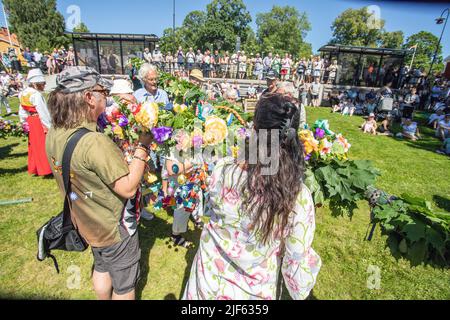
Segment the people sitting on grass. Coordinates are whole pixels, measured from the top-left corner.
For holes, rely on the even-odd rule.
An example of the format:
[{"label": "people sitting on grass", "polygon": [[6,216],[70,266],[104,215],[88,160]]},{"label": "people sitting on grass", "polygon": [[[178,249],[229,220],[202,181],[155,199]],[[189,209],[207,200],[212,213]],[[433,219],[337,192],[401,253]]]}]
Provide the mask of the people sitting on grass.
[{"label": "people sitting on grass", "polygon": [[368,133],[374,135],[376,135],[377,125],[377,123],[375,119],[375,114],[373,113],[371,113],[368,118],[362,125],[362,129],[364,133]]},{"label": "people sitting on grass", "polygon": [[450,114],[446,114],[443,120],[439,121],[438,124],[437,132],[436,133],[437,137],[438,137],[444,141],[448,138],[450,138]]},{"label": "people sitting on grass", "polygon": [[417,122],[413,122],[411,118],[405,118],[401,126],[402,128],[402,132],[398,133],[397,136],[399,138],[403,138],[408,139],[414,141],[421,139],[421,137]]},{"label": "people sitting on grass", "polygon": [[378,128],[378,134],[381,135],[389,136],[393,136],[392,132],[393,118],[391,114],[389,112],[386,117]]},{"label": "people sitting on grass", "polygon": [[352,117],[356,109],[353,100],[349,98],[344,103],[342,107],[342,115],[348,115],[351,117]]},{"label": "people sitting on grass", "polygon": [[449,155],[450,157],[450,138],[446,138],[443,143],[441,149],[437,150],[436,152],[440,154]]},{"label": "people sitting on grass", "polygon": [[438,110],[430,116],[427,125],[429,126],[436,130],[438,127],[439,122],[443,120],[445,117],[444,110],[442,109],[440,109]]}]

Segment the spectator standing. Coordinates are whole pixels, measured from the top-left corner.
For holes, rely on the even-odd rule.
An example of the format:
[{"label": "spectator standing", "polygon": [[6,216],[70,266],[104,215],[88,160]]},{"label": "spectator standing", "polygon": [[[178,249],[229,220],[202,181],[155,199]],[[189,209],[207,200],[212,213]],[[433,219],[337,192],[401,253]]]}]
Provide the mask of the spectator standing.
[{"label": "spectator standing", "polygon": [[204,59],[203,53],[202,55],[200,48],[199,50],[198,48],[197,53],[195,58],[196,68],[202,70],[203,68],[203,57]]},{"label": "spectator standing", "polygon": [[143,56],[146,63],[151,63],[153,62],[152,55],[149,48],[146,48],[145,47],[144,52]]},{"label": "spectator standing", "polygon": [[254,66],[254,75],[257,80],[261,80],[263,79],[263,75],[264,67],[263,60],[258,52],[256,55]]},{"label": "spectator standing", "polygon": [[315,81],[311,86],[310,90],[312,99],[312,103],[313,107],[319,107],[321,98],[321,95],[323,91],[323,86],[320,82],[320,80],[317,76],[315,79]]},{"label": "spectator standing", "polygon": [[186,59],[188,75],[189,76],[191,72],[194,68],[195,64],[195,61],[196,57],[192,47],[191,47],[186,55]]},{"label": "spectator standing", "polygon": [[272,68],[273,54],[270,52],[263,60],[263,72],[264,72],[263,76],[264,78],[267,74]]}]

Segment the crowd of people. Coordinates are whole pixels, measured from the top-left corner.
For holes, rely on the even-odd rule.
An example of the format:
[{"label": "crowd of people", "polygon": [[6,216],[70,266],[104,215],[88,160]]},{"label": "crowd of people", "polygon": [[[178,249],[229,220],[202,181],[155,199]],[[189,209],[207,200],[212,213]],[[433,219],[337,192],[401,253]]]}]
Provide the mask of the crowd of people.
[{"label": "crowd of people", "polygon": [[[26,67],[29,68],[38,68],[50,75],[54,75],[59,73],[65,69],[66,67],[75,66],[75,53],[73,47],[69,47],[67,51],[63,45],[59,48],[54,48],[52,52],[47,51],[41,52],[37,47],[34,52],[27,47],[20,53],[25,61]],[[22,65],[14,48],[9,48],[8,52],[2,53],[2,60],[1,60],[4,70],[9,73],[19,73],[23,71]]]},{"label": "crowd of people", "polygon": [[[48,105],[43,93],[46,82],[40,63],[45,58],[26,50],[24,55],[31,69],[25,82],[3,71],[0,80],[2,90],[1,103],[10,113],[7,96],[18,94],[20,100],[19,115],[21,121],[29,123],[28,172],[32,175],[53,177],[64,194],[64,185],[61,174],[64,147],[74,133],[83,128],[90,131],[75,151],[71,163],[80,193],[92,195],[73,198],[72,220],[83,238],[91,245],[94,258],[93,284],[98,299],[134,299],[136,286],[140,276],[140,246],[137,226],[140,220],[151,220],[155,217],[143,208],[152,202],[142,194],[142,178],[148,166],[152,136],[143,132],[130,160],[124,161],[123,151],[99,130],[98,121],[114,106],[115,98],[130,104],[150,102],[169,104],[169,96],[158,84],[159,70],[163,69],[202,88],[210,99],[224,98],[233,104],[239,100],[241,92],[237,79],[266,79],[267,87],[250,85],[246,96],[258,100],[253,126],[255,130],[279,128],[284,141],[280,146],[283,156],[278,173],[269,177],[261,175],[259,165],[224,158],[214,165],[209,183],[210,221],[204,225],[201,211],[187,212],[181,205],[172,211],[174,217],[170,238],[174,245],[191,248],[193,244],[184,238],[190,218],[203,232],[183,299],[275,299],[278,280],[277,272],[280,268],[291,296],[296,299],[306,299],[313,287],[322,262],[311,246],[315,230],[314,207],[310,192],[301,182],[305,166],[302,149],[297,133],[306,122],[305,105],[320,106],[325,82],[333,83],[338,69],[336,62],[329,64],[319,57],[293,62],[290,54],[247,57],[244,51],[222,55],[217,52],[194,53],[192,48],[185,54],[181,47],[175,55],[160,53],[158,46],[153,53],[146,49],[144,56],[146,61],[137,74],[142,87],[136,91],[129,80],[108,81],[90,67],[75,67],[69,51],[55,50],[47,72],[57,74],[57,88],[49,94]],[[393,135],[393,125],[397,122],[401,127],[398,137],[415,141],[421,138],[418,123],[413,121],[416,110],[426,110],[432,113],[428,123],[436,132],[436,137],[443,141],[443,153],[450,154],[450,82],[438,77],[432,86],[427,85],[427,80],[413,72],[404,82],[399,90],[393,90],[391,81],[379,90],[348,89],[329,93],[332,111],[350,116],[359,115],[368,117],[361,127],[368,134]],[[194,167],[190,161],[182,163],[178,159],[167,156],[161,160],[162,190],[166,193],[171,182],[176,184],[179,173],[187,173]],[[279,207],[267,209],[264,203],[283,203]],[[207,78],[234,78],[214,83]],[[289,190],[273,189],[288,182]],[[253,236],[255,225],[262,238]],[[274,221],[276,216],[278,223],[266,224],[264,220]],[[260,184],[264,189],[248,188]],[[218,281],[219,276],[228,281]],[[234,235],[225,239],[224,234]]]},{"label": "crowd of people", "polygon": [[[137,225],[143,220],[152,220],[153,216],[142,208],[151,204],[142,193],[143,174],[149,170],[161,170],[164,193],[172,180],[179,184],[178,174],[188,174],[193,167],[192,159],[180,160],[169,156],[161,158],[161,169],[148,167],[150,150],[153,139],[149,133],[142,133],[130,159],[113,141],[100,131],[99,121],[118,100],[124,103],[136,103],[153,102],[165,104],[169,102],[168,94],[158,86],[159,71],[155,65],[144,64],[138,72],[142,87],[135,92],[129,80],[118,79],[111,82],[89,67],[69,67],[57,76],[57,87],[50,94],[47,102],[43,94],[46,79],[40,69],[32,69],[27,75],[27,88],[20,93],[20,120],[29,124],[28,172],[32,175],[54,177],[62,195],[66,192],[62,175],[64,147],[80,129],[89,131],[79,142],[73,154],[70,167],[74,182],[70,197],[72,222],[84,240],[91,246],[94,262],[92,280],[98,299],[134,299],[136,286],[141,275],[140,266],[141,253]],[[278,282],[282,276],[293,299],[306,299],[314,286],[321,266],[321,259],[311,247],[315,230],[315,210],[311,194],[302,181],[305,165],[301,144],[297,134],[302,120],[302,114],[286,82],[277,83],[275,76],[259,100],[253,124],[254,131],[278,128],[283,142],[279,147],[282,157],[278,173],[268,176],[261,174],[259,165],[231,158],[219,159],[212,168],[208,182],[209,197],[205,199],[210,219],[206,225],[199,218],[204,212],[188,212],[180,204],[173,212],[174,217],[171,239],[175,246],[192,248],[192,244],[183,237],[191,216],[197,228],[203,231],[183,297],[188,300],[212,299],[216,300],[231,299],[249,300],[260,299],[276,299]],[[189,77],[190,82],[201,87],[206,83],[201,70],[193,69]],[[262,192],[246,187],[255,184],[266,186]],[[284,204],[267,210],[267,202]],[[280,183],[288,183],[291,188],[278,190]],[[267,225],[266,218],[274,222]],[[219,277],[230,281],[217,281]]]},{"label": "crowd of people", "polygon": [[422,138],[420,132],[418,123],[414,121],[416,111],[425,111],[431,114],[427,123],[436,133],[436,137],[444,143],[442,150],[438,150],[439,154],[443,152],[450,153],[448,149],[449,140],[450,94],[450,81],[438,76],[430,87],[425,84],[426,80],[422,78],[409,77],[407,82],[398,90],[392,90],[389,84],[379,90],[372,89],[369,93],[363,89],[350,88],[344,91],[332,91],[329,95],[329,99],[333,113],[339,112],[343,115],[359,115],[368,117],[362,126],[362,131],[375,135],[393,135],[392,128],[395,123],[400,124],[401,132],[397,133],[397,137],[416,141]]},{"label": "crowd of people", "polygon": [[146,48],[143,55],[145,61],[156,65],[161,69],[173,75],[184,76],[188,76],[193,69],[201,70],[205,78],[219,78],[265,80],[268,72],[273,71],[280,75],[282,81],[304,81],[308,83],[314,82],[314,78],[319,77],[321,82],[331,83],[335,80],[338,68],[337,61],[329,61],[318,56],[312,56],[308,59],[303,58],[299,59],[294,58],[290,53],[281,54],[269,52],[265,57],[259,53],[246,53],[244,50],[235,52],[226,51],[221,54],[217,49],[212,52],[208,49],[204,51],[197,49],[196,51],[191,47],[185,52],[181,46],[177,52],[170,52],[162,53],[158,44],[152,53],[150,49]]}]

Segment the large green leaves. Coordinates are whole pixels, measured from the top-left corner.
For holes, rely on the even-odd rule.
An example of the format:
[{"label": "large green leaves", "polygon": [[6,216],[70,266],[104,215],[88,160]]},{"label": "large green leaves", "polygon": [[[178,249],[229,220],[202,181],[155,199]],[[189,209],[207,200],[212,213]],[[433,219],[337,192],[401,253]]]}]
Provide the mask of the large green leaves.
[{"label": "large green leaves", "polygon": [[311,175],[307,176],[307,181],[312,187],[312,191],[315,197],[320,198],[324,197],[329,200],[336,214],[340,214],[347,213],[351,216],[356,207],[356,202],[364,198],[364,194],[369,186],[374,184],[379,172],[375,169],[370,161],[354,161],[348,160],[342,161],[335,160],[328,162],[314,162],[310,172],[314,172],[314,180]]}]

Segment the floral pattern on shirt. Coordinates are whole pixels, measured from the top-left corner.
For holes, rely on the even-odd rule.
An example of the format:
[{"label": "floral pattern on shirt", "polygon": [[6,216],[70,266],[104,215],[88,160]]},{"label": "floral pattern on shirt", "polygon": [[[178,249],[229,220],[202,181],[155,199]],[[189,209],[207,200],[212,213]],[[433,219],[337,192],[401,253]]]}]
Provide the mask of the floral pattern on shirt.
[{"label": "floral pattern on shirt", "polygon": [[[273,241],[265,245],[257,241],[257,237],[254,233],[251,219],[241,211],[241,204],[240,187],[236,186],[241,175],[245,179],[245,172],[235,165],[233,159],[227,158],[220,161],[216,166],[209,182],[210,192],[209,206],[211,213],[211,220],[205,227],[201,237],[199,249],[194,259],[190,275],[183,298],[189,300],[272,300],[276,299],[277,280],[280,261],[280,240]],[[303,186],[290,220],[291,229],[285,240],[285,254],[282,263],[282,274],[292,299],[306,299],[314,286],[321,266],[321,260],[317,253],[311,247],[313,240],[315,228],[315,215],[314,204],[309,190]]]}]

